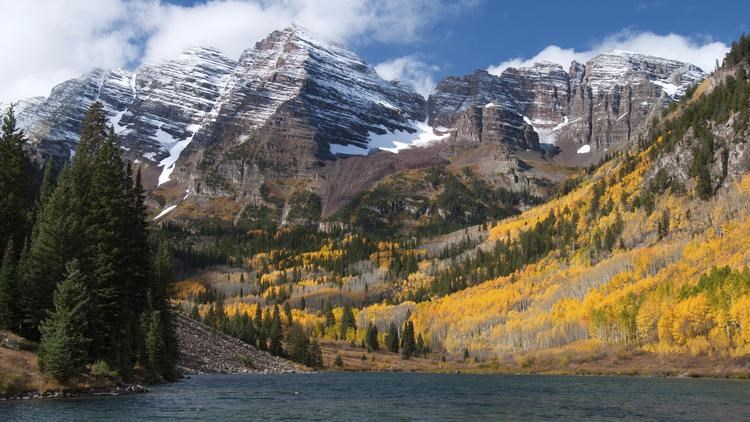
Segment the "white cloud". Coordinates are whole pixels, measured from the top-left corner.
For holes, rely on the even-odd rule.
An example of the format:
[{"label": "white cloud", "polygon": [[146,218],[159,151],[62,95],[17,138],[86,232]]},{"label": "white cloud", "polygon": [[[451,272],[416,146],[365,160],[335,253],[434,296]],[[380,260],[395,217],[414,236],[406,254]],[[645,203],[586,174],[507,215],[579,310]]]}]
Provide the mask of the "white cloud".
[{"label": "white cloud", "polygon": [[726,44],[703,38],[693,38],[676,34],[661,35],[650,32],[640,32],[625,30],[610,36],[597,43],[589,50],[580,51],[570,48],[564,48],[554,45],[550,45],[531,58],[513,58],[488,68],[488,72],[499,75],[505,68],[529,66],[536,62],[543,61],[549,61],[560,64],[566,69],[573,60],[584,62],[605,51],[620,50],[657,56],[682,61],[696,65],[705,71],[713,71],[717,59],[721,62],[729,48]]},{"label": "white cloud", "polygon": [[171,57],[183,50],[194,45],[208,45],[218,48],[233,57],[238,57],[241,52],[276,29],[281,29],[295,23],[304,27],[321,38],[348,44],[371,42],[399,43],[416,41],[424,29],[436,24],[440,19],[472,5],[464,1],[454,5],[444,1],[419,0],[406,2],[399,0],[283,0],[273,1],[251,0],[236,0],[214,1],[188,8],[174,5],[161,7],[158,28],[148,42],[146,60],[153,61]]},{"label": "white cloud", "polygon": [[416,56],[411,55],[397,58],[375,65],[374,67],[377,72],[383,79],[390,80],[398,80],[411,86],[420,94],[426,97],[431,93],[435,85],[433,74],[439,70],[439,67],[425,63]]},{"label": "white cloud", "polygon": [[156,61],[172,57],[186,48],[197,45],[214,46],[234,58],[272,31],[296,23],[325,38],[351,45],[370,42],[399,43],[416,41],[426,29],[474,4],[474,0],[466,0],[459,2],[420,0],[407,2],[396,0],[211,0],[192,6],[182,6],[164,3],[157,0],[44,0],[22,1],[2,0],[3,23],[0,27],[0,48],[6,58],[0,69],[0,103],[36,95],[47,95],[54,85],[98,67],[132,66],[144,61]]},{"label": "white cloud", "polygon": [[0,48],[4,57],[3,64],[0,68],[0,101],[16,99],[33,95],[46,95],[54,84],[79,75],[95,66],[110,67],[121,65],[137,58],[139,52],[131,41],[142,28],[138,25],[125,24],[125,19],[137,23],[146,4],[127,3],[120,0],[97,0],[96,5],[85,1],[70,1],[40,0],[36,1],[4,1],[2,5],[3,22],[0,26]]}]

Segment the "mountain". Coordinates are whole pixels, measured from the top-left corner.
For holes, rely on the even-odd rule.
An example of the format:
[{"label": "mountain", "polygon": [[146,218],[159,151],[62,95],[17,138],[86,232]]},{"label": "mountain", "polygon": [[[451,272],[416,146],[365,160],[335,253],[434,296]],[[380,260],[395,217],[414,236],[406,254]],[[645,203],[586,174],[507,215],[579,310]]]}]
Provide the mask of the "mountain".
[{"label": "mountain", "polygon": [[691,87],[706,77],[698,67],[677,61],[619,51],[613,51],[598,55],[585,64],[573,62],[567,72],[559,65],[547,62],[537,63],[530,67],[505,69],[499,77],[480,70],[462,77],[449,77],[440,81],[428,101],[429,122],[433,125],[463,128],[454,135],[479,139],[484,127],[484,115],[489,112],[497,115],[499,109],[507,116],[503,119],[516,133],[506,133],[522,146],[534,147],[533,142],[529,142],[527,132],[529,126],[536,133],[541,143],[557,145],[566,152],[602,151],[631,141],[643,132],[649,122],[671,103],[678,100]]},{"label": "mountain", "polygon": [[48,98],[23,101],[18,108],[19,120],[40,155],[67,158],[75,146],[80,130],[79,124],[92,101],[102,101],[127,156],[161,168],[156,185],[169,181],[183,150],[190,156],[181,172],[184,181],[190,179],[197,185],[195,191],[226,191],[220,179],[232,179],[234,187],[252,184],[252,177],[232,174],[240,163],[223,155],[227,152],[240,153],[261,178],[270,175],[262,170],[271,167],[272,173],[295,175],[313,172],[321,157],[332,157],[332,153],[367,152],[370,138],[391,131],[416,132],[412,123],[425,120],[425,100],[411,89],[397,82],[385,81],[370,67],[350,51],[338,45],[317,40],[300,27],[294,26],[277,31],[244,52],[237,62],[210,48],[193,48],[166,62],[145,65],[131,73],[122,69],[94,71],[56,86]]},{"label": "mountain", "polygon": [[165,62],[146,64],[132,72],[121,69],[94,71],[56,86],[48,97],[23,100],[17,107],[20,126],[25,129],[38,156],[66,159],[73,153],[84,114],[93,101],[101,101],[118,137],[125,157],[140,162],[155,207],[171,207],[191,199],[189,216],[199,218],[207,213],[234,221],[261,209],[273,209],[278,221],[284,221],[294,193],[311,192],[320,198],[323,218],[329,216],[361,193],[402,172],[436,167],[471,168],[494,189],[507,189],[544,198],[568,172],[557,164],[587,165],[599,159],[606,150],[635,140],[648,122],[705,76],[698,68],[681,62],[622,52],[604,53],[583,64],[573,62],[567,72],[559,64],[539,63],[527,68],[507,69],[498,77],[483,71],[442,80],[427,100],[399,81],[385,81],[369,65],[343,46],[318,39],[296,25],[273,33],[243,52],[236,62],[212,48],[195,47]]},{"label": "mountain", "polygon": [[[747,377],[750,343],[750,135],[750,36],[732,47],[724,65],[648,122],[636,142],[623,142],[603,162],[575,171],[553,196],[537,204],[527,200],[519,213],[500,212],[509,199],[496,193],[467,166],[455,169],[456,163],[466,163],[469,153],[486,150],[484,144],[456,155],[440,169],[407,170],[384,179],[342,208],[353,228],[331,225],[286,227],[250,231],[227,224],[221,232],[213,225],[189,225],[191,231],[168,228],[176,240],[190,243],[183,261],[199,269],[178,288],[183,310],[205,305],[202,298],[222,291],[227,315],[254,314],[256,303],[285,303],[295,310],[294,319],[342,354],[354,358],[367,353],[360,366],[380,371],[388,354],[365,333],[387,333],[391,339],[413,329],[430,364],[404,364],[398,368],[433,368],[511,373],[628,374],[633,375]],[[501,80],[482,72],[468,86],[489,87]],[[477,105],[482,110],[503,107],[481,90],[466,91],[493,105]],[[374,157],[353,157],[336,163],[365,167]],[[387,348],[409,359],[406,341]],[[401,237],[385,231],[398,224],[410,225]],[[516,160],[529,159],[535,151],[515,151]],[[539,114],[558,112],[542,104],[533,104]],[[591,72],[587,90],[604,89],[589,84],[601,73]],[[424,156],[439,147],[435,145],[419,150]],[[555,94],[554,83],[540,92]],[[353,306],[356,317],[344,317]],[[444,120],[438,124],[455,125],[457,121]],[[653,89],[642,82],[638,89]]]},{"label": "mountain", "polygon": [[80,133],[80,123],[91,104],[99,100],[103,105],[127,155],[132,158],[155,163],[171,156],[173,150],[192,136],[200,125],[206,114],[211,110],[235,63],[215,50],[206,48],[194,48],[183,53],[174,59],[163,63],[145,65],[132,73],[122,69],[117,69],[106,71],[97,69],[76,79],[64,82],[54,88],[47,99],[35,99],[35,103],[18,109],[19,122],[40,154],[44,156],[65,157],[74,149]]}]

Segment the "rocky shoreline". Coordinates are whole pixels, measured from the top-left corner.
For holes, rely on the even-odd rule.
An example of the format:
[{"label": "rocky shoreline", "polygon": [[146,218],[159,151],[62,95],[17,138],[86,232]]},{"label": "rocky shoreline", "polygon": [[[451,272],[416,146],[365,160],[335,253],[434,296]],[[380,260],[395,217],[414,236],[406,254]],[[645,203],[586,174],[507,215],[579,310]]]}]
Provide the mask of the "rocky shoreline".
[{"label": "rocky shoreline", "polygon": [[125,395],[146,393],[150,391],[147,387],[139,384],[134,384],[130,385],[118,386],[111,388],[96,388],[84,389],[76,391],[57,391],[17,393],[5,396],[0,396],[0,401],[30,400],[47,399],[72,398],[104,396],[116,396]]},{"label": "rocky shoreline", "polygon": [[[180,350],[179,358],[176,368],[181,375],[206,374],[272,374],[312,372],[309,368],[270,354],[225,334],[212,329],[179,313],[175,313],[175,327]],[[140,383],[125,384],[118,377],[108,380],[100,380],[96,386],[74,387],[65,387],[56,390],[19,392],[0,396],[0,401],[71,398],[103,396],[117,396],[150,392],[148,388]],[[16,350],[20,348],[6,341],[0,347]]]}]

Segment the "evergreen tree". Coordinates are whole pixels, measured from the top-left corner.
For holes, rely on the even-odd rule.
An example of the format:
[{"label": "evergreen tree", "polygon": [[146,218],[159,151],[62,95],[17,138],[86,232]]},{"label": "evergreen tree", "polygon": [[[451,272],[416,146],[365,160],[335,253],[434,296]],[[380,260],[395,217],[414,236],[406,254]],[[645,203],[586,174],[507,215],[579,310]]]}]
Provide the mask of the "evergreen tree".
[{"label": "evergreen tree", "polygon": [[161,375],[167,378],[170,376],[171,364],[164,336],[164,329],[162,325],[162,311],[145,311],[142,317],[142,329],[145,334],[144,343],[145,341],[145,362],[146,366],[152,373]]},{"label": "evergreen tree", "polygon": [[54,295],[54,309],[43,323],[40,328],[42,334],[38,352],[40,369],[60,381],[64,381],[81,372],[87,360],[87,350],[90,340],[85,335],[87,323],[86,308],[89,303],[89,298],[85,288],[85,281],[76,261],[71,261],[67,266],[67,275],[64,281],[59,284]]},{"label": "evergreen tree", "polygon": [[388,351],[392,353],[398,353],[399,349],[399,336],[397,328],[395,323],[391,322],[388,332],[385,339]]},{"label": "evergreen tree", "polygon": [[[147,292],[148,303],[147,308],[143,313],[142,317],[145,321],[141,328],[145,343],[146,358],[151,370],[166,379],[171,379],[174,375],[174,366],[177,360],[178,346],[175,333],[171,307],[169,301],[169,285],[173,282],[174,277],[168,245],[163,241],[156,252],[152,266],[150,286]],[[137,308],[132,311],[137,312]]]},{"label": "evergreen tree", "polygon": [[366,342],[367,348],[371,351],[375,351],[379,350],[378,334],[378,330],[376,326],[372,323],[368,323],[366,334]]},{"label": "evergreen tree", "polygon": [[414,327],[412,321],[406,321],[403,329],[401,343],[401,353],[402,359],[409,359],[415,354],[416,350],[416,345],[414,333]]},{"label": "evergreen tree", "polygon": [[319,368],[323,366],[323,359],[322,350],[319,343],[315,338],[310,343],[308,349],[308,359],[306,363],[309,367],[315,368]]},{"label": "evergreen tree", "polygon": [[274,305],[274,309],[269,331],[269,351],[272,355],[277,356],[284,356],[284,352],[282,344],[282,340],[283,338],[281,321],[279,309],[278,305]]},{"label": "evergreen tree", "polygon": [[670,214],[668,209],[664,209],[657,223],[657,232],[659,240],[663,239],[668,234],[670,225]]},{"label": "evergreen tree", "polygon": [[[98,295],[106,294],[105,303],[114,301],[115,287],[110,285],[112,274],[105,274],[105,279],[100,281],[93,273],[92,268],[97,257],[96,250],[106,251],[107,246],[97,239],[91,239],[92,233],[99,236],[112,235],[101,225],[108,225],[110,221],[99,222],[91,218],[92,205],[91,194],[96,152],[106,143],[108,133],[105,114],[101,103],[96,102],[91,106],[82,124],[81,136],[72,162],[60,174],[54,191],[43,203],[39,212],[24,272],[22,303],[24,316],[21,327],[21,334],[30,339],[39,339],[39,325],[52,305],[52,298],[57,282],[65,277],[65,263],[77,259],[82,273],[92,275],[85,280],[93,285],[86,286],[92,297],[92,311],[97,315],[103,315]],[[106,322],[93,317],[94,324],[89,327],[97,338],[91,348],[101,353],[105,348],[99,338],[120,338],[122,332],[106,332]],[[98,273],[105,273],[107,261],[98,255]],[[112,188],[122,186],[119,179]],[[94,357],[101,357],[98,352]]]},{"label": "evergreen tree", "polygon": [[351,305],[346,304],[343,309],[341,320],[340,328],[341,338],[346,338],[347,332],[350,328],[356,331],[356,325],[354,316],[353,311]]},{"label": "evergreen tree", "polygon": [[31,224],[31,213],[34,203],[34,174],[32,164],[24,153],[23,146],[26,141],[23,132],[17,129],[15,115],[12,105],[7,110],[2,122],[0,137],[0,193],[0,244],[3,248],[11,240],[17,245],[21,245],[28,234]]},{"label": "evergreen tree", "polygon": [[308,355],[309,341],[301,325],[295,323],[290,326],[288,337],[288,356],[290,360],[303,364],[307,364],[309,360]]},{"label": "evergreen tree", "polygon": [[93,353],[98,358],[104,359],[111,366],[121,370],[131,366],[130,358],[132,354],[133,334],[138,329],[133,324],[145,309],[148,267],[143,265],[135,265],[134,257],[130,256],[131,238],[128,232],[135,220],[129,195],[130,189],[113,133],[110,128],[104,140],[98,143],[92,162],[91,186],[88,194],[86,228],[92,254],[91,271],[94,284],[91,288],[95,299],[95,306],[92,310],[93,332]]},{"label": "evergreen tree", "polygon": [[39,194],[37,208],[40,209],[49,199],[53,193],[56,185],[56,176],[54,170],[54,165],[52,160],[49,160],[45,163],[42,181]]},{"label": "evergreen tree", "polygon": [[[56,284],[65,277],[65,263],[86,255],[83,251],[85,241],[83,235],[85,225],[82,219],[82,211],[76,196],[70,168],[66,167],[61,172],[57,187],[39,212],[31,244],[20,270],[23,281],[23,288],[21,292],[21,302],[23,310],[23,319],[21,323],[21,335],[33,340],[39,338],[39,325],[52,305],[52,299]],[[79,266],[83,272],[84,264],[79,260]]]},{"label": "evergreen tree", "polygon": [[16,271],[13,260],[13,240],[10,238],[2,258],[2,262],[0,265],[0,329],[13,330],[17,328],[18,316],[18,311],[16,303],[17,299],[16,278]]},{"label": "evergreen tree", "polygon": [[332,306],[329,301],[325,306],[323,311],[325,319],[325,327],[328,328],[334,326],[336,322],[335,319],[335,315],[334,317],[333,310]]},{"label": "evergreen tree", "polygon": [[262,310],[259,303],[256,308],[255,323],[257,342],[257,347],[261,350],[267,350],[267,332],[265,328],[264,320],[262,314]]},{"label": "evergreen tree", "polygon": [[339,367],[343,367],[344,365],[343,359],[342,358],[340,354],[336,354],[334,361],[334,366]]},{"label": "evergreen tree", "polygon": [[418,354],[422,354],[426,357],[427,352],[426,349],[425,343],[421,333],[417,336],[416,345],[416,353]]},{"label": "evergreen tree", "polygon": [[239,338],[243,341],[254,346],[257,346],[256,331],[252,320],[247,313],[243,313],[242,318],[242,330]]},{"label": "evergreen tree", "polygon": [[291,326],[293,322],[293,319],[291,307],[288,301],[287,300],[284,304],[284,309],[285,315],[287,319],[287,324]]}]

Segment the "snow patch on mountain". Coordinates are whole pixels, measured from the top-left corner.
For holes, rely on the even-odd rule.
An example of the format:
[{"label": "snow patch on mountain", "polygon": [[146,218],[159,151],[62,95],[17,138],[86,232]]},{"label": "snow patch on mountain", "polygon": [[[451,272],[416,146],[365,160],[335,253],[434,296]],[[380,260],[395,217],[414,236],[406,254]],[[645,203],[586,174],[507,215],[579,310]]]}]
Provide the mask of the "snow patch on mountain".
[{"label": "snow patch on mountain", "polygon": [[450,135],[447,129],[442,127],[434,128],[430,126],[426,121],[422,122],[412,121],[412,126],[416,131],[412,133],[398,130],[394,131],[390,131],[386,128],[382,127],[385,133],[380,134],[375,132],[370,132],[368,140],[368,148],[363,148],[352,145],[345,146],[333,144],[331,146],[331,152],[335,154],[358,155],[366,155],[373,151],[378,150],[394,153],[398,153],[403,150],[422,147],[447,139]]},{"label": "snow patch on mountain", "polygon": [[532,120],[527,116],[523,116],[524,122],[531,126],[538,135],[540,143],[545,144],[555,145],[557,141],[557,135],[559,131],[569,125],[577,122],[581,120],[581,118],[577,118],[571,121],[569,120],[568,116],[564,116],[563,121],[558,123],[551,121],[536,119]]},{"label": "snow patch on mountain", "polygon": [[172,211],[178,206],[176,205],[171,205],[160,212],[157,216],[153,218],[153,221],[155,221],[161,218]]},{"label": "snow patch on mountain", "polygon": [[591,152],[591,147],[589,144],[585,144],[587,145],[584,145],[577,150],[577,154],[586,154]]},{"label": "snow patch on mountain", "polygon": [[656,85],[660,86],[665,93],[671,97],[680,96],[684,94],[684,89],[676,85],[663,81],[651,81]]}]

